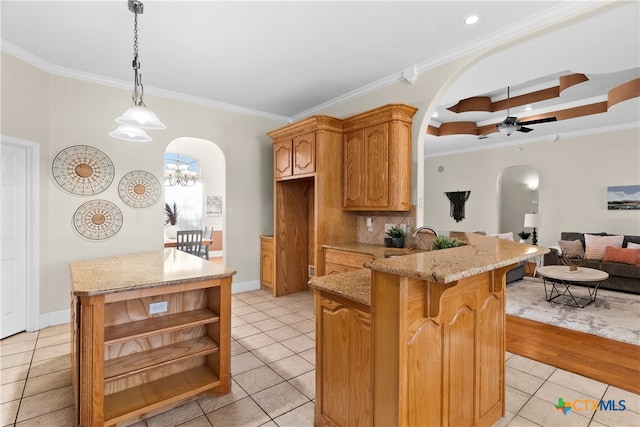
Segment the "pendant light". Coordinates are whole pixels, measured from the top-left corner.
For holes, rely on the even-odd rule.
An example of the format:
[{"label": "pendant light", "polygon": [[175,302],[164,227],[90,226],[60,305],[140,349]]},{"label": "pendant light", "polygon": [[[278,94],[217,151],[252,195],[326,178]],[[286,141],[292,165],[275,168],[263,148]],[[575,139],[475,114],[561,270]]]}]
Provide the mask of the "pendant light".
[{"label": "pendant light", "polygon": [[144,91],[142,81],[142,75],[139,73],[140,63],[138,59],[138,14],[142,14],[144,9],[144,4],[137,0],[128,0],[128,7],[130,11],[134,13],[134,56],[132,64],[134,72],[134,88],[132,96],[133,105],[123,114],[114,120],[121,125],[109,135],[115,138],[131,141],[145,142],[152,141],[143,129],[166,129],[166,127],[158,118],[144,103],[143,99]]}]

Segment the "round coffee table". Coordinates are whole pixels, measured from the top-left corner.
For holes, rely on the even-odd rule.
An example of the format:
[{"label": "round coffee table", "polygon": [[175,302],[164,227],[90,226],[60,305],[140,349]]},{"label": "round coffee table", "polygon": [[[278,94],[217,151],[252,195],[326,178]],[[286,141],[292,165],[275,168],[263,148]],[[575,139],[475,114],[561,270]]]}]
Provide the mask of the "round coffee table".
[{"label": "round coffee table", "polygon": [[[569,267],[564,265],[554,265],[552,266],[542,266],[537,269],[537,273],[543,277],[545,289],[545,297],[547,301],[552,301],[561,296],[569,296],[577,308],[581,308],[585,307],[596,299],[597,291],[602,281],[608,279],[609,274],[603,271],[595,269],[583,267],[579,267],[574,271],[570,271]],[[582,284],[586,286],[589,295],[588,298],[574,296],[570,288],[573,284]],[[585,301],[583,305],[578,304],[578,300]],[[548,293],[547,284],[552,286]],[[560,302],[566,305],[574,305],[564,302]]]}]

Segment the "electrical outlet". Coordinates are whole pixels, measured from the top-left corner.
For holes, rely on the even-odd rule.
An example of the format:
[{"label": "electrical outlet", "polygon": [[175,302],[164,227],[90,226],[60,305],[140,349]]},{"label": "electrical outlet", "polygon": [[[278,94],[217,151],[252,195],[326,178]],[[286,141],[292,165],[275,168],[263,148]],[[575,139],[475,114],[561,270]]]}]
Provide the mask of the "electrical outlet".
[{"label": "electrical outlet", "polygon": [[167,301],[163,301],[161,302],[153,303],[149,304],[149,314],[154,314],[166,312],[168,309],[168,303]]},{"label": "electrical outlet", "polygon": [[385,224],[384,229],[385,232],[389,230],[390,228],[395,227],[396,224]]},{"label": "electrical outlet", "polygon": [[407,231],[407,224],[400,224],[399,227],[402,231],[406,233]]}]

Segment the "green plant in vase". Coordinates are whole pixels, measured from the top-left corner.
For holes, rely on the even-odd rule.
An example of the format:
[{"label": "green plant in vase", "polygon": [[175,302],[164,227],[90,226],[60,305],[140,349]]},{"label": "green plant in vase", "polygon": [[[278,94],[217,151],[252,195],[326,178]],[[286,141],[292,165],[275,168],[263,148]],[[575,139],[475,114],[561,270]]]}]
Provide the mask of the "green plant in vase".
[{"label": "green plant in vase", "polygon": [[[391,244],[390,246],[398,248],[403,248],[405,241],[405,232],[401,227],[395,226],[386,231],[387,234],[391,240]],[[385,246],[387,246],[387,238],[385,238]]]},{"label": "green plant in vase", "polygon": [[459,247],[465,244],[457,238],[452,238],[444,236],[437,236],[432,241],[432,250],[437,250],[450,248],[455,247]]}]

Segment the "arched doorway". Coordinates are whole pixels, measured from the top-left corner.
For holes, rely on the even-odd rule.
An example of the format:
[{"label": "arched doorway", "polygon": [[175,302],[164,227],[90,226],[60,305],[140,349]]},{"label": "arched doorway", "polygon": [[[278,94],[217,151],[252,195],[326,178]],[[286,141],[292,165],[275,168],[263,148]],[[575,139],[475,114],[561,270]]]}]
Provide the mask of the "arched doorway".
[{"label": "arched doorway", "polygon": [[[165,202],[173,207],[174,201],[178,211],[176,226],[180,229],[202,229],[212,233],[213,245],[209,247],[210,260],[223,263],[224,257],[224,228],[225,172],[225,160],[223,152],[218,145],[211,141],[197,138],[181,137],[170,142],[165,149]],[[166,174],[170,165],[175,165],[177,161],[187,166],[189,172],[195,174],[195,182],[189,182],[184,185],[168,180]]]}]

